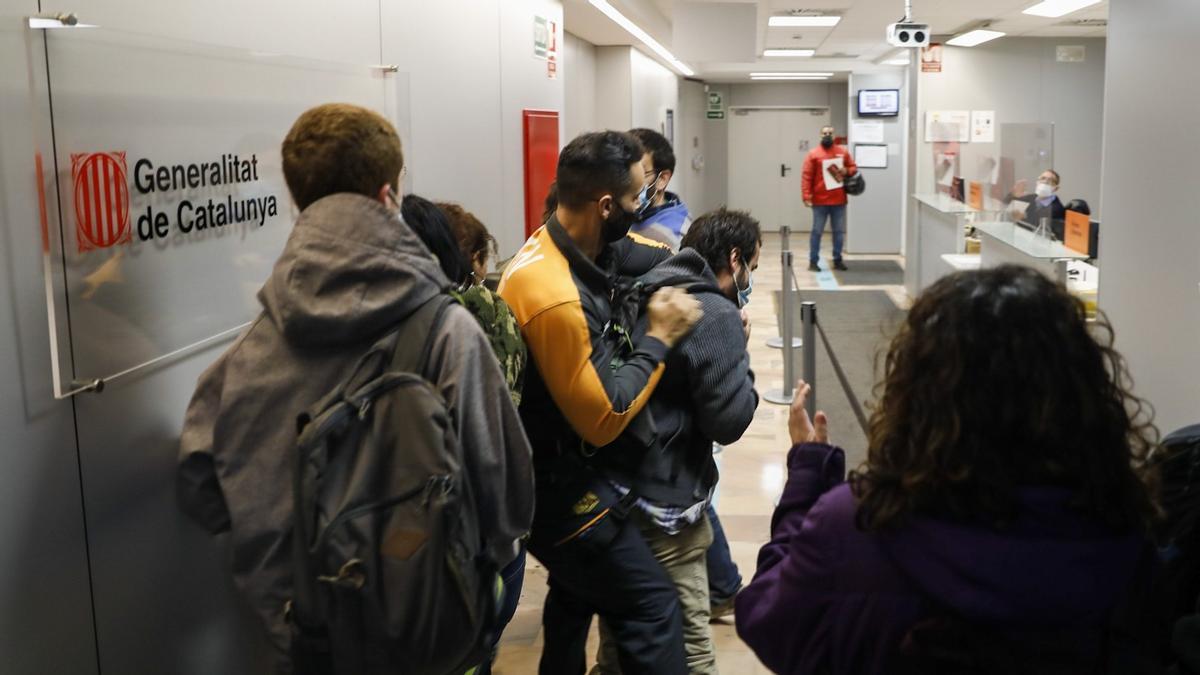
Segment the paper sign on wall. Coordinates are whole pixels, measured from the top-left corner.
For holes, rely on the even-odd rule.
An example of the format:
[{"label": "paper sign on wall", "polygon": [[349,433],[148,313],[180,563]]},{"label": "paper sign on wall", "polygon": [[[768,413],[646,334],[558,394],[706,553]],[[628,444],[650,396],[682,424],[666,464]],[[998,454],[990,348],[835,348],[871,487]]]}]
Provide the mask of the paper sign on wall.
[{"label": "paper sign on wall", "polygon": [[884,143],[884,125],[882,121],[878,120],[865,120],[863,121],[855,121],[852,126],[851,137],[856,143]]},{"label": "paper sign on wall", "polygon": [[971,117],[970,111],[962,110],[955,110],[939,111],[931,110],[926,112],[926,119],[925,142],[971,142],[971,131],[970,127]]},{"label": "paper sign on wall", "polygon": [[972,111],[972,127],[971,142],[991,143],[995,141],[995,111],[985,110]]},{"label": "paper sign on wall", "polygon": [[943,48],[941,44],[937,43],[933,43],[921,49],[921,72],[942,72],[942,58]]},{"label": "paper sign on wall", "polygon": [[856,143],[854,146],[854,156],[856,164],[860,168],[887,168],[888,162],[889,146],[885,144],[860,144]]}]

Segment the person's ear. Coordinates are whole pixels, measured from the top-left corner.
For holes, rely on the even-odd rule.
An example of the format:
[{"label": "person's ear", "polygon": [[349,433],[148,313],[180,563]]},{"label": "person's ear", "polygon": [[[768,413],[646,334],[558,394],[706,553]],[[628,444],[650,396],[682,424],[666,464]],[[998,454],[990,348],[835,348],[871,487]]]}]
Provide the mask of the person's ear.
[{"label": "person's ear", "polygon": [[603,219],[607,219],[612,213],[614,206],[614,198],[610,195],[606,194],[597,201],[600,214]]},{"label": "person's ear", "polygon": [[[392,204],[391,194],[392,192],[392,187],[390,183],[386,183],[380,188],[376,196],[377,200],[386,206]],[[395,204],[396,208],[400,206],[399,204]]]},{"label": "person's ear", "polygon": [[673,171],[669,170],[664,170],[660,176],[661,187],[659,187],[659,191],[665,191],[670,181],[673,176]]}]

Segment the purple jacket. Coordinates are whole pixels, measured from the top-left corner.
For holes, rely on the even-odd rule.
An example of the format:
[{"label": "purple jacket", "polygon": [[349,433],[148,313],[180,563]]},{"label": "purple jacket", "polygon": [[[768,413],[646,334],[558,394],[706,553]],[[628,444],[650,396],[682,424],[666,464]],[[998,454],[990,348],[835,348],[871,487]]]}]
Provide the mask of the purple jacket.
[{"label": "purple jacket", "polygon": [[973,624],[993,626],[1003,634],[1051,630],[1077,638],[1082,650],[1098,649],[1111,609],[1135,576],[1146,545],[1138,535],[1119,535],[1067,508],[1068,491],[1057,488],[1024,488],[1020,493],[1023,507],[1012,526],[1002,532],[918,516],[902,529],[883,533],[859,531],[855,525],[857,502],[845,482],[843,450],[816,443],[793,446],[788,457],[789,478],[772,523],[772,540],[761,549],[755,580],[736,597],[736,622],[739,635],[771,670],[781,673],[885,674],[903,636],[921,619],[954,613]]}]

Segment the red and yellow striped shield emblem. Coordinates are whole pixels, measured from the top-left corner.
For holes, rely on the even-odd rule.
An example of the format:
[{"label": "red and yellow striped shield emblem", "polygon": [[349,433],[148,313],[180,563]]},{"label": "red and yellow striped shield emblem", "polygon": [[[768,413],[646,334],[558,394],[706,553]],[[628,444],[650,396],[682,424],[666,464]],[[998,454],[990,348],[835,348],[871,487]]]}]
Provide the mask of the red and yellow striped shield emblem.
[{"label": "red and yellow striped shield emblem", "polygon": [[77,239],[79,252],[108,248],[116,244],[127,243],[132,239],[129,224],[129,196],[127,180],[126,152],[116,152],[80,153],[71,155]]}]

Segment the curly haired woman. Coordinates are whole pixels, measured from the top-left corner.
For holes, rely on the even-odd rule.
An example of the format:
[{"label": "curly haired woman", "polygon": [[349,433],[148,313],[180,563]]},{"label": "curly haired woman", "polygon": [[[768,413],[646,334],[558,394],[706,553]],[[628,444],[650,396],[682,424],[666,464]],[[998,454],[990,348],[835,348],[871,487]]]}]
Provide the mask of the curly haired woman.
[{"label": "curly haired woman", "polygon": [[787,458],[788,482],[772,522],[772,540],[761,550],[756,578],[736,600],[737,631],[767,666],[781,673],[1102,673],[1115,660],[1112,614],[1147,581],[1153,553],[1146,536],[1157,509],[1141,467],[1158,436],[1132,393],[1123,359],[1111,348],[1112,331],[1102,322],[1103,342],[1089,331],[1083,306],[1058,285],[1030,269],[1009,266],[943,277],[918,299],[889,349],[870,424],[868,460],[845,481],[843,451],[829,444],[825,414],[810,420],[803,407],[809,388],[802,382],[789,424],[793,446]]}]

